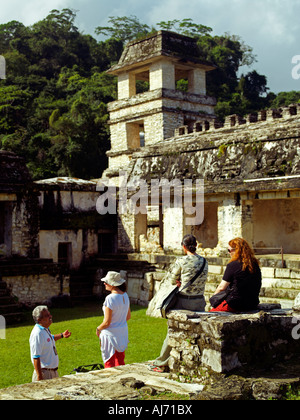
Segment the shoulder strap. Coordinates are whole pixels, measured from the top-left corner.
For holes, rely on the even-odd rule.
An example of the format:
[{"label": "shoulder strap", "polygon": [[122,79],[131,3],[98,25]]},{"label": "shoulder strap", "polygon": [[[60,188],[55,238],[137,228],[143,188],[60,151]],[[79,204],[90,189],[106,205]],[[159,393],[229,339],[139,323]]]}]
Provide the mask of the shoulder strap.
[{"label": "shoulder strap", "polygon": [[179,291],[181,292],[185,289],[192,285],[192,284],[200,275],[204,269],[204,268],[206,264],[206,260],[203,256],[203,263],[200,269],[192,279]]}]

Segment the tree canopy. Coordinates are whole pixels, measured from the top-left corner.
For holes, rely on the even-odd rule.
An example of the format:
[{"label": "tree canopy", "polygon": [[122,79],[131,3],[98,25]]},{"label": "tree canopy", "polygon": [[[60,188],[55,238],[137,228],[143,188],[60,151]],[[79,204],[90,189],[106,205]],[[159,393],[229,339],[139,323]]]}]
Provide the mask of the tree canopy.
[{"label": "tree canopy", "polygon": [[24,26],[21,22],[13,21],[0,25],[0,54],[4,56],[7,64],[6,79],[0,81],[0,148],[10,150],[25,158],[34,179],[38,179],[59,176],[73,176],[87,178],[99,178],[107,165],[106,151],[110,149],[107,104],[116,99],[116,78],[107,75],[106,71],[119,60],[125,43],[148,35],[160,29],[169,30],[196,38],[199,48],[201,58],[210,61],[217,66],[216,70],[208,74],[207,83],[208,95],[217,97],[216,113],[221,119],[229,114],[236,113],[243,114],[271,106],[280,106],[300,100],[299,92],[282,93],[277,96],[268,92],[266,77],[253,70],[239,76],[241,67],[254,65],[255,59],[252,48],[248,46],[236,35],[225,34],[221,36],[212,36],[212,28],[194,22],[190,19],[164,21],[157,23],[155,28],[140,22],[136,16],[109,17],[109,26],[96,28],[95,33],[106,37],[105,41],[98,41],[91,35],[82,34],[75,25],[76,12],[69,9],[51,11],[47,17],[31,26]]}]

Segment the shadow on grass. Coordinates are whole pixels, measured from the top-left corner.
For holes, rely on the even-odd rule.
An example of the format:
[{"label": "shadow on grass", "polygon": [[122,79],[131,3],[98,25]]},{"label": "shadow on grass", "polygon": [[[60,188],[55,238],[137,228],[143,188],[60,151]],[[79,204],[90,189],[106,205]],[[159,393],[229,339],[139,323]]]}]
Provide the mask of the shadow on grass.
[{"label": "shadow on grass", "polygon": [[[62,308],[48,307],[53,317],[53,323],[57,323],[59,322],[79,319],[95,317],[102,317],[103,313],[102,308],[105,297],[98,300],[93,300],[75,304],[69,307]],[[25,310],[24,313],[24,320],[19,323],[6,326],[9,328],[15,328],[29,326],[34,324],[32,316],[32,310]],[[136,311],[145,310],[145,307],[140,306],[131,304],[130,307],[132,312]]]}]

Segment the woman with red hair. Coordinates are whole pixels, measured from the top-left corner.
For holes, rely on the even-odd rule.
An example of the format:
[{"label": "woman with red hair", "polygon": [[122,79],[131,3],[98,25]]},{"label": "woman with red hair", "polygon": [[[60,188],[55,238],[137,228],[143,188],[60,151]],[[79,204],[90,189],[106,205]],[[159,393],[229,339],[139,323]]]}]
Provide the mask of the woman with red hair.
[{"label": "woman with red hair", "polygon": [[214,294],[218,293],[225,290],[228,292],[224,301],[219,305],[211,310],[211,312],[238,312],[255,310],[259,303],[259,294],[261,286],[261,272],[258,260],[254,257],[254,252],[246,240],[239,238],[235,238],[229,242],[228,252],[230,253],[231,258],[226,268],[223,279]]}]

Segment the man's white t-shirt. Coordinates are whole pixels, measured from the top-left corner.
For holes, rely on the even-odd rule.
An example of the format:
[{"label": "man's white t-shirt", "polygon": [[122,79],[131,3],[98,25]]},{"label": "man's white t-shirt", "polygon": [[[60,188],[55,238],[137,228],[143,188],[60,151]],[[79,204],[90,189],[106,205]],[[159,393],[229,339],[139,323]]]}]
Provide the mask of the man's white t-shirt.
[{"label": "man's white t-shirt", "polygon": [[36,323],[31,333],[29,341],[30,345],[31,359],[33,364],[33,359],[40,358],[41,366],[43,368],[54,369],[58,367],[59,361],[54,338],[49,329],[47,329]]},{"label": "man's white t-shirt", "polygon": [[121,352],[125,351],[128,345],[128,328],[126,319],[128,312],[130,303],[127,293],[121,294],[116,294],[110,293],[106,298],[103,305],[103,314],[106,306],[112,310],[112,318],[111,323],[109,327],[101,331],[100,337],[101,343],[101,349],[103,361],[104,363],[110,359],[114,355],[115,351]]}]

